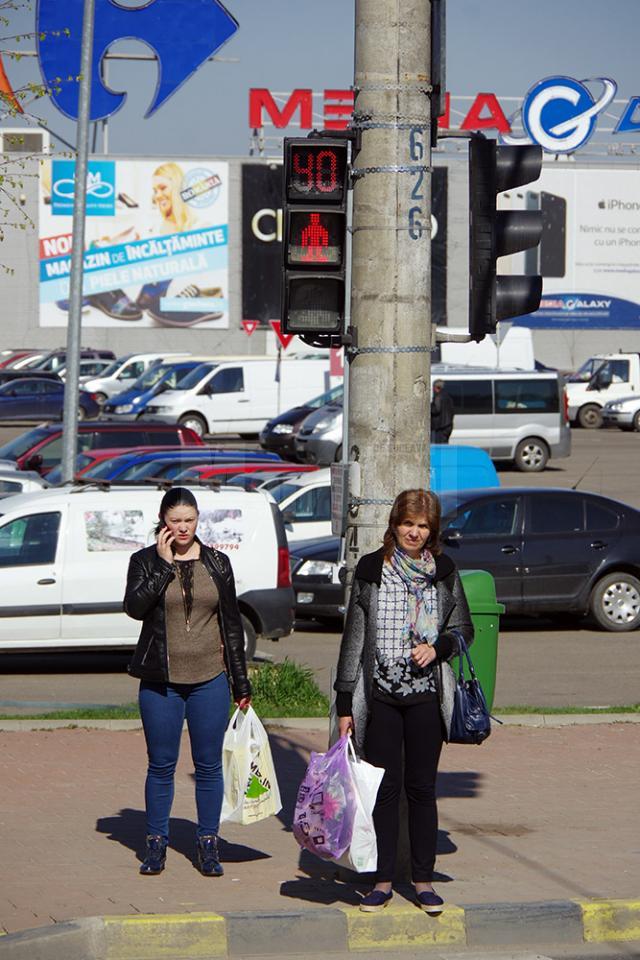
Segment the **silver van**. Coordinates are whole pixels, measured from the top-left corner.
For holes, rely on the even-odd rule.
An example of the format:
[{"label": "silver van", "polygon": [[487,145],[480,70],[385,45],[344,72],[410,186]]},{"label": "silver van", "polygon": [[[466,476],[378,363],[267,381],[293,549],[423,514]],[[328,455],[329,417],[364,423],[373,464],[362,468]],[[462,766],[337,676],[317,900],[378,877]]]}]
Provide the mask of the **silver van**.
[{"label": "silver van", "polygon": [[[499,370],[477,367],[459,367],[443,364],[434,364],[431,369],[431,380],[441,379],[454,404],[455,416],[450,442],[457,445],[477,447],[486,451],[494,461],[512,461],[519,471],[538,472],[544,469],[550,457],[565,457],[571,454],[571,438],[564,381],[559,373],[513,370]],[[295,441],[296,456],[307,463],[328,464],[341,456],[342,412],[339,406],[330,405],[313,413],[303,421]]]}]

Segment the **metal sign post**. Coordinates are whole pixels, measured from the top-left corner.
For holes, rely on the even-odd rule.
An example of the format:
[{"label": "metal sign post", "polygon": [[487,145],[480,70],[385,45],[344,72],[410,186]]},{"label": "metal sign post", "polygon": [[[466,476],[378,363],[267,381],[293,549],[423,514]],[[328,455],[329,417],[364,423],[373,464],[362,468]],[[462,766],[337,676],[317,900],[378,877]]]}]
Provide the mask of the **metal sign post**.
[{"label": "metal sign post", "polygon": [[84,9],[80,68],[81,74],[79,94],[74,199],[72,234],[73,238],[66,354],[66,373],[64,399],[63,426],[62,481],[73,481],[76,457],[80,353],[86,200],[86,188],[88,165],[90,105],[91,101],[91,72],[93,43],[95,0],[85,0]]}]

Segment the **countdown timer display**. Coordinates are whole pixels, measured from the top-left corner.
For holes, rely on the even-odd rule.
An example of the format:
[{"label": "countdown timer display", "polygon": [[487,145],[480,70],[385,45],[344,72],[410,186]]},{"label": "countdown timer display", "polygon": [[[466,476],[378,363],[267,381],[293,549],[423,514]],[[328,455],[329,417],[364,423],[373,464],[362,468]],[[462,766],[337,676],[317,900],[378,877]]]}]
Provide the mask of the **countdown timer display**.
[{"label": "countdown timer display", "polygon": [[347,144],[328,144],[317,142],[290,143],[288,149],[286,177],[287,199],[295,201],[324,201],[341,204],[344,195],[347,160]]}]

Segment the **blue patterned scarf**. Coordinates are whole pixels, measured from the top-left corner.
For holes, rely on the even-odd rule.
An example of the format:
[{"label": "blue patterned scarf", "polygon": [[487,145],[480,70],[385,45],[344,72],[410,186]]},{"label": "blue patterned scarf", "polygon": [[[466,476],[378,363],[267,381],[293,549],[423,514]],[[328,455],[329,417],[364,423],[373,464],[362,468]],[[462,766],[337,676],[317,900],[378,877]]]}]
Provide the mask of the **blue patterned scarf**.
[{"label": "blue patterned scarf", "polygon": [[414,645],[418,643],[434,643],[438,635],[437,595],[434,585],[435,561],[430,551],[424,549],[420,557],[414,559],[397,547],[393,552],[390,562],[395,572],[402,580],[408,590],[408,616],[403,639]]}]

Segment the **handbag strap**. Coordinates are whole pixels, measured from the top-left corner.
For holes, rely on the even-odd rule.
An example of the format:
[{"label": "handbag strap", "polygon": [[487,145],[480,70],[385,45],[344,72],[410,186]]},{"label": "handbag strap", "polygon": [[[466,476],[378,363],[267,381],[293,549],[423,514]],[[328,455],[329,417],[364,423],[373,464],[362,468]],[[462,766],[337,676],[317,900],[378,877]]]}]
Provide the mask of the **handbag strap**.
[{"label": "handbag strap", "polygon": [[458,659],[458,679],[463,680],[464,658],[466,657],[467,662],[472,679],[477,679],[473,663],[464,637],[461,631],[455,629],[450,632],[457,638],[459,650]]}]

